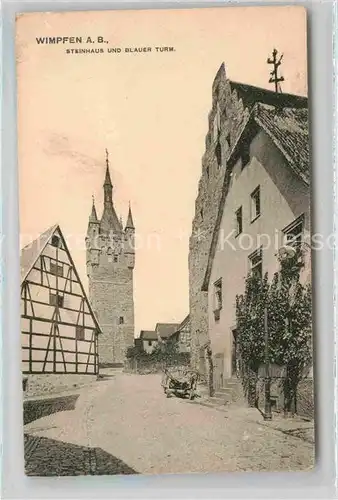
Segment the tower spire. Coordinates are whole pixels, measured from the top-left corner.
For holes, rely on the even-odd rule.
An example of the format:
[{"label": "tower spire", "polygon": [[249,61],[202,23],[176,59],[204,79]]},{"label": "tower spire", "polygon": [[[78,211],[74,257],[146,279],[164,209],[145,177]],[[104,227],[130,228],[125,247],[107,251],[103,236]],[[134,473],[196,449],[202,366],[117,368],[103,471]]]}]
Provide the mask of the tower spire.
[{"label": "tower spire", "polygon": [[110,175],[109,166],[109,153],[107,149],[107,148],[105,149],[106,155],[106,172],[105,177],[104,186],[108,186],[112,187],[112,183]]},{"label": "tower spire", "polygon": [[103,186],[104,192],[104,208],[102,217],[100,223],[100,229],[102,232],[109,233],[109,231],[116,231],[121,232],[123,229],[117,216],[113,203],[113,186],[111,180],[109,166],[109,154],[107,149],[105,149],[106,157],[106,169],[105,178]]}]

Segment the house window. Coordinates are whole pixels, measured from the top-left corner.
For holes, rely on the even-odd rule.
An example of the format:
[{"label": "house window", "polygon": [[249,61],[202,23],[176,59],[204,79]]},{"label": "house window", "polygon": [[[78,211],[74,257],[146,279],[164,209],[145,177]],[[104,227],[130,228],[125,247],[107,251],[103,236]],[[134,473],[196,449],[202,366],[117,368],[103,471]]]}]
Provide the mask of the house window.
[{"label": "house window", "polygon": [[304,224],[304,217],[305,216],[301,215],[285,228],[283,229],[284,237],[284,243],[291,246],[295,247],[299,247],[302,242],[303,238]]},{"label": "house window", "polygon": [[220,319],[220,311],[222,308],[223,299],[222,294],[222,279],[220,279],[214,283],[214,316],[216,322]]},{"label": "house window", "polygon": [[236,212],[236,236],[242,233],[243,227],[243,220],[242,211],[242,207],[240,207]]},{"label": "house window", "polygon": [[78,325],[76,327],[76,340],[85,340],[85,331],[84,326]]},{"label": "house window", "polygon": [[222,280],[221,278],[214,283],[215,305],[215,311],[220,311],[218,310],[222,309]]},{"label": "house window", "polygon": [[118,262],[118,256],[116,255],[114,255],[114,261],[115,263]]},{"label": "house window", "polygon": [[59,247],[60,245],[60,239],[57,235],[53,235],[51,241],[51,245],[55,247]]},{"label": "house window", "polygon": [[251,221],[253,221],[258,217],[260,216],[261,212],[261,207],[260,190],[260,186],[258,186],[253,192],[251,195]]},{"label": "house window", "polygon": [[63,265],[59,265],[54,262],[51,261],[50,264],[50,273],[54,274],[56,276],[63,276]]},{"label": "house window", "polygon": [[63,307],[64,301],[64,297],[62,296],[51,292],[50,294],[49,301],[50,305],[61,307]]},{"label": "house window", "polygon": [[125,317],[121,316],[119,318],[119,322],[120,326],[122,324],[124,324],[124,318]]},{"label": "house window", "polygon": [[251,273],[261,279],[263,274],[262,263],[262,250],[261,248],[253,252],[249,257],[250,266],[251,270]]},{"label": "house window", "polygon": [[148,346],[152,346],[152,342],[150,339],[148,342]]}]

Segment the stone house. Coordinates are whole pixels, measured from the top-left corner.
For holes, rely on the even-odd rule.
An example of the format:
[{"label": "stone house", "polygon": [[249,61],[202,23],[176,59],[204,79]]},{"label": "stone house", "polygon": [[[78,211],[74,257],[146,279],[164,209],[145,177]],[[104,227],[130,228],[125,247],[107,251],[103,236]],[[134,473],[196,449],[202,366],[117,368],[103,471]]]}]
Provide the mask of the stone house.
[{"label": "stone house", "polygon": [[158,339],[157,334],[155,331],[143,330],[141,330],[139,338],[140,345],[142,350],[145,352],[150,354],[154,349],[158,343]]},{"label": "stone house", "polygon": [[104,191],[104,205],[102,217],[98,219],[94,201],[89,219],[86,239],[87,255],[87,272],[89,284],[89,297],[93,308],[96,313],[103,332],[99,339],[100,359],[100,365],[105,366],[123,365],[127,348],[134,345],[134,312],[133,289],[133,272],[135,264],[135,253],[134,242],[135,230],[130,206],[126,224],[124,228],[121,221],[117,216],[113,202],[113,187],[109,170],[108,157],[103,187]]},{"label": "stone house", "polygon": [[[232,361],[233,331],[235,334],[234,307],[235,294],[240,292],[249,266],[261,267],[265,271],[273,272],[277,264],[274,250],[264,251],[263,257],[259,246],[237,252],[232,250],[224,239],[229,231],[232,235],[229,239],[238,243],[238,238],[243,232],[248,233],[251,238],[262,232],[266,232],[271,236],[276,227],[278,233],[292,231],[293,223],[297,229],[297,218],[304,232],[309,231],[309,159],[307,121],[307,98],[288,94],[279,93],[228,80],[223,63],[216,75],[212,87],[212,106],[208,119],[208,127],[196,202],[189,247],[189,289],[192,366],[198,369],[202,376],[208,377],[208,367],[213,365],[217,385],[222,385],[222,379],[230,377],[233,372]],[[225,249],[219,249],[221,243]]]},{"label": "stone house", "polygon": [[[295,245],[310,238],[310,212],[308,120],[307,109],[282,108],[278,109],[258,102],[253,108],[250,116],[227,162],[227,168],[231,173],[224,188],[228,194],[221,201],[211,244],[205,278],[201,287],[208,295],[208,329],[214,363],[214,383],[216,388],[222,386],[224,380],[236,374],[236,295],[244,292],[245,278],[249,272],[254,272],[262,277],[267,273],[270,280],[280,267],[276,252],[288,243]],[[306,249],[306,264],[303,269],[301,279],[307,282],[310,278],[310,252]]]}]

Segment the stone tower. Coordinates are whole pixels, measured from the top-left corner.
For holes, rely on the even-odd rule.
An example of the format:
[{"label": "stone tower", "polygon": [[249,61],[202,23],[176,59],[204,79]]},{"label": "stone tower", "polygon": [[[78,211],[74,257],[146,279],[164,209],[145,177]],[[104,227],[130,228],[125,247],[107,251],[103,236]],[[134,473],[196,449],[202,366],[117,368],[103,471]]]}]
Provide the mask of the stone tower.
[{"label": "stone tower", "polygon": [[87,272],[89,283],[89,298],[103,332],[99,337],[99,358],[101,366],[111,366],[124,362],[126,349],[134,344],[134,313],[133,290],[133,271],[135,263],[134,237],[135,231],[130,205],[125,229],[117,216],[113,202],[113,186],[111,180],[107,153],[105,178],[103,186],[104,192],[104,206],[101,219],[98,219],[94,201],[89,219],[86,239],[87,257]]}]

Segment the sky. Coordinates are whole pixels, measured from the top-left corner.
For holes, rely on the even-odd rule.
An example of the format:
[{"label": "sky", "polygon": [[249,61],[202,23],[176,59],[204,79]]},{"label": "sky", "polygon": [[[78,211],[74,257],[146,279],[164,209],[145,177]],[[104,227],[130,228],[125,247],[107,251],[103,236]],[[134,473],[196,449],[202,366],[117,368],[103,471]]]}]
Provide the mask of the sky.
[{"label": "sky", "polygon": [[[25,245],[50,226],[58,223],[66,239],[81,278],[86,289],[85,238],[93,194],[99,218],[102,214],[103,186],[105,170],[105,147],[109,150],[114,206],[125,223],[130,200],[136,231],[136,262],[134,276],[135,335],[142,329],[154,329],[156,322],[181,322],[189,311],[188,248],[208,124],[208,116],[211,106],[211,86],[217,71],[223,61],[228,79],[266,88],[274,88],[268,83],[271,67],[266,62],[274,47],[284,55],[280,73],[286,78],[282,85],[282,91],[307,96],[306,13],[302,7],[222,7],[210,9],[50,13],[21,14],[17,20],[18,145],[21,247]],[[82,43],[37,44],[36,37],[82,37]],[[103,53],[66,53],[67,49],[89,49],[103,49]],[[137,47],[152,47],[150,52],[125,51]],[[157,51],[155,47],[174,47],[173,51]],[[121,53],[107,51],[112,48],[121,48]],[[105,43],[97,43],[97,37],[102,37]],[[86,43],[89,36],[94,43]]]}]

